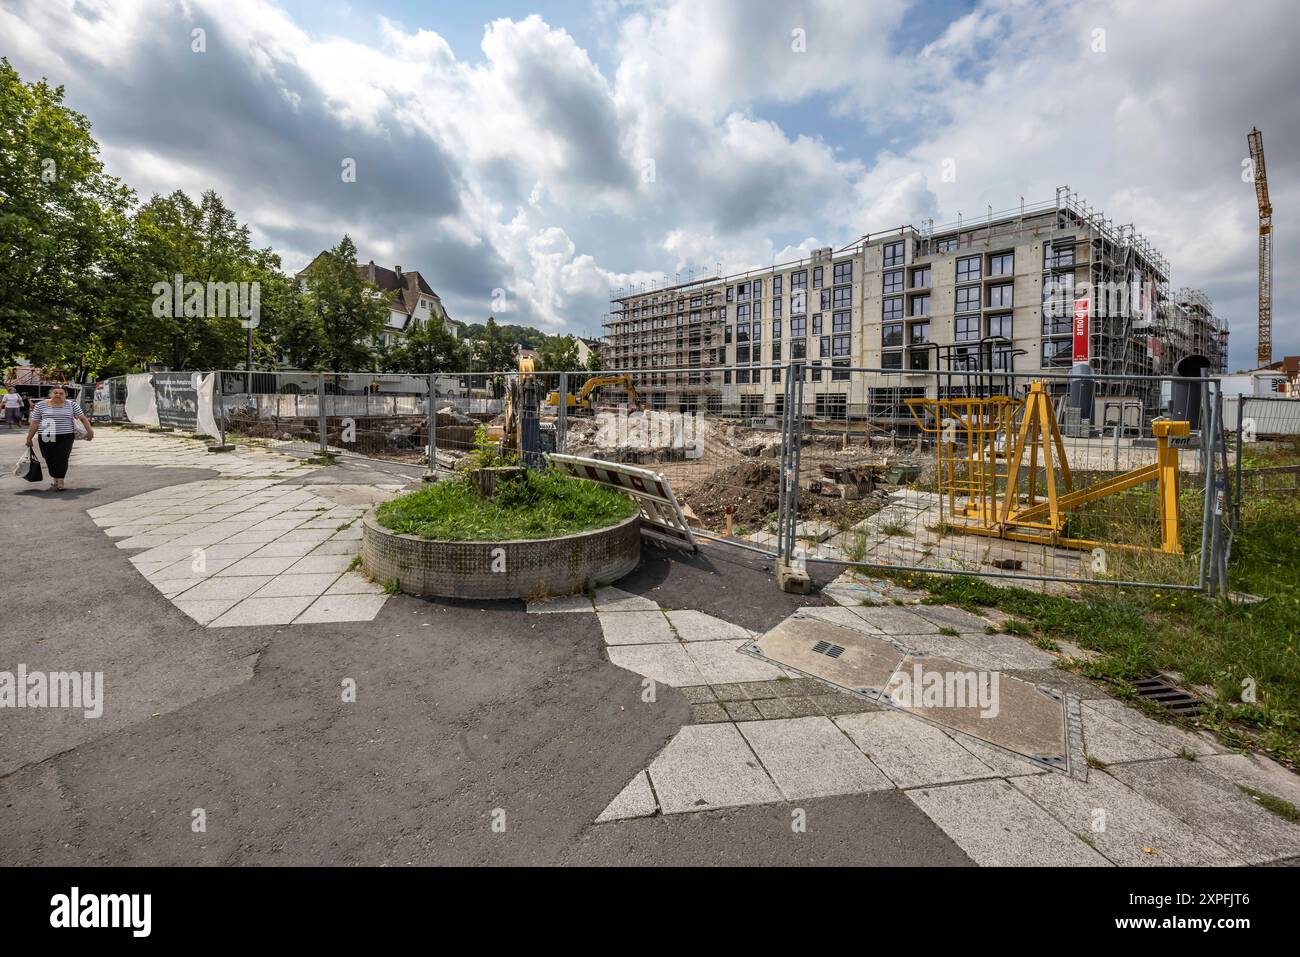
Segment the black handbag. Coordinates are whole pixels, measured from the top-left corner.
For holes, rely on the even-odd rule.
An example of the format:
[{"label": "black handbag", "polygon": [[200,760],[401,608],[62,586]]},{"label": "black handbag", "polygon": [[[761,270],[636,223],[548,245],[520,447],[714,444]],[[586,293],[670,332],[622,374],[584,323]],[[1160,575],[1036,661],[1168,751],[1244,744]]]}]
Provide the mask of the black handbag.
[{"label": "black handbag", "polygon": [[29,482],[40,482],[44,479],[43,470],[40,462],[33,450],[29,450],[28,461],[28,468],[26,474],[22,477]]}]

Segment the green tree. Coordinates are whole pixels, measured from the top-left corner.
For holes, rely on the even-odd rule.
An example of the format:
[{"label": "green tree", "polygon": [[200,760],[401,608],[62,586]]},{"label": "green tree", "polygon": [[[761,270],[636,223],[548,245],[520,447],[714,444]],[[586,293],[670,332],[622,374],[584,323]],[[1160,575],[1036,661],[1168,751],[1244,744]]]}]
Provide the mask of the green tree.
[{"label": "green tree", "polygon": [[390,371],[408,373],[428,374],[432,372],[442,372],[453,373],[467,371],[467,354],[465,348],[440,319],[433,317],[415,326],[394,349],[385,367]]},{"label": "green tree", "polygon": [[252,248],[249,230],[214,190],[205,191],[197,202],[180,190],[165,196],[154,196],[133,214],[125,243],[115,258],[112,310],[116,317],[113,326],[138,364],[157,362],[174,369],[236,368],[243,365],[250,326],[256,345],[266,303],[274,310],[291,309],[277,254]]},{"label": "green tree", "polygon": [[582,370],[577,341],[572,335],[550,336],[542,346],[540,360],[541,364],[540,368],[549,371],[561,371],[570,372]]},{"label": "green tree", "polygon": [[602,355],[600,350],[596,349],[590,349],[586,365],[586,370],[590,372],[599,372],[603,370],[604,366]]},{"label": "green tree", "polygon": [[316,336],[319,344],[311,362],[302,364],[302,368],[325,368],[334,372],[369,369],[374,365],[375,351],[389,314],[389,303],[374,286],[364,280],[357,266],[355,244],[346,234],[335,248],[327,251],[315,260],[306,275],[306,298],[303,322],[306,334]]},{"label": "green tree", "polygon": [[120,244],[133,195],[127,186],[105,172],[87,118],[63,105],[64,88],[49,86],[45,80],[25,84],[6,58],[0,58],[0,366],[21,358],[39,366],[58,368],[77,379],[104,361],[116,343],[96,332],[102,326],[109,253]]},{"label": "green tree", "polygon": [[511,371],[517,367],[514,344],[503,328],[497,325],[493,317],[489,317],[479,336],[474,339],[472,344],[475,370],[488,372]]}]

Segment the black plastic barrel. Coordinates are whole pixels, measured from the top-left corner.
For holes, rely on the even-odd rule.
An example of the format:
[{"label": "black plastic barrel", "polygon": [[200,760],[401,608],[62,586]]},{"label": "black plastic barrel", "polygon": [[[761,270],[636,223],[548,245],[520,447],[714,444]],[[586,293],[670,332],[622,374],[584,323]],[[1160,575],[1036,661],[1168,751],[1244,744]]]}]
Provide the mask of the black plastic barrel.
[{"label": "black plastic barrel", "polygon": [[1094,416],[1094,404],[1095,383],[1093,377],[1094,373],[1089,364],[1085,362],[1080,362],[1073,365],[1070,373],[1068,407],[1079,409],[1080,421],[1091,424]]}]

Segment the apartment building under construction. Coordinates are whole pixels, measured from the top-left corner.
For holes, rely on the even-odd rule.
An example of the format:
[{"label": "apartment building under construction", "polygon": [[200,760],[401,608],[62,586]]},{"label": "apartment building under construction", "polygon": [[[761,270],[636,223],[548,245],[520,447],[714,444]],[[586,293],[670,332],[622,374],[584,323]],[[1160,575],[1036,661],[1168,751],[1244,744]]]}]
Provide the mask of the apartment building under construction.
[{"label": "apartment building under construction", "polygon": [[872,400],[852,394],[850,368],[879,369],[898,376],[896,389],[914,395],[940,387],[935,371],[1064,372],[1085,362],[1095,375],[1131,378],[1098,381],[1098,395],[1136,397],[1150,416],[1160,397],[1134,376],[1172,374],[1188,356],[1201,356],[1211,372],[1224,372],[1228,331],[1203,292],[1187,289],[1171,292],[1169,263],[1130,225],[1117,226],[1062,186],[1054,201],[939,228],[906,226],[865,236],[843,247],[819,249],[804,259],[726,276],[712,276],[656,288],[615,291],[606,319],[605,367],[636,372],[638,387],[653,408],[769,414],[780,407],[782,368],[792,361],[805,362],[819,398],[836,415],[852,415]]}]

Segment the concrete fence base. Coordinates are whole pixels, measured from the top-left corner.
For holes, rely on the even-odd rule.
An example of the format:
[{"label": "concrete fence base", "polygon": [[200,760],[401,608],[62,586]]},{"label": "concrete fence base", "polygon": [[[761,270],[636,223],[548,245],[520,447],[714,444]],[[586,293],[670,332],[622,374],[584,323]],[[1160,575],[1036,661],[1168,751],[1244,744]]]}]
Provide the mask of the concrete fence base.
[{"label": "concrete fence base", "polygon": [[635,515],[618,524],[601,529],[555,538],[490,542],[430,540],[394,532],[378,524],[372,511],[363,518],[362,563],[366,571],[380,584],[396,580],[404,593],[425,597],[443,597],[473,599],[530,599],[578,593],[590,583],[610,583],[633,571],[640,562],[640,517]]}]

